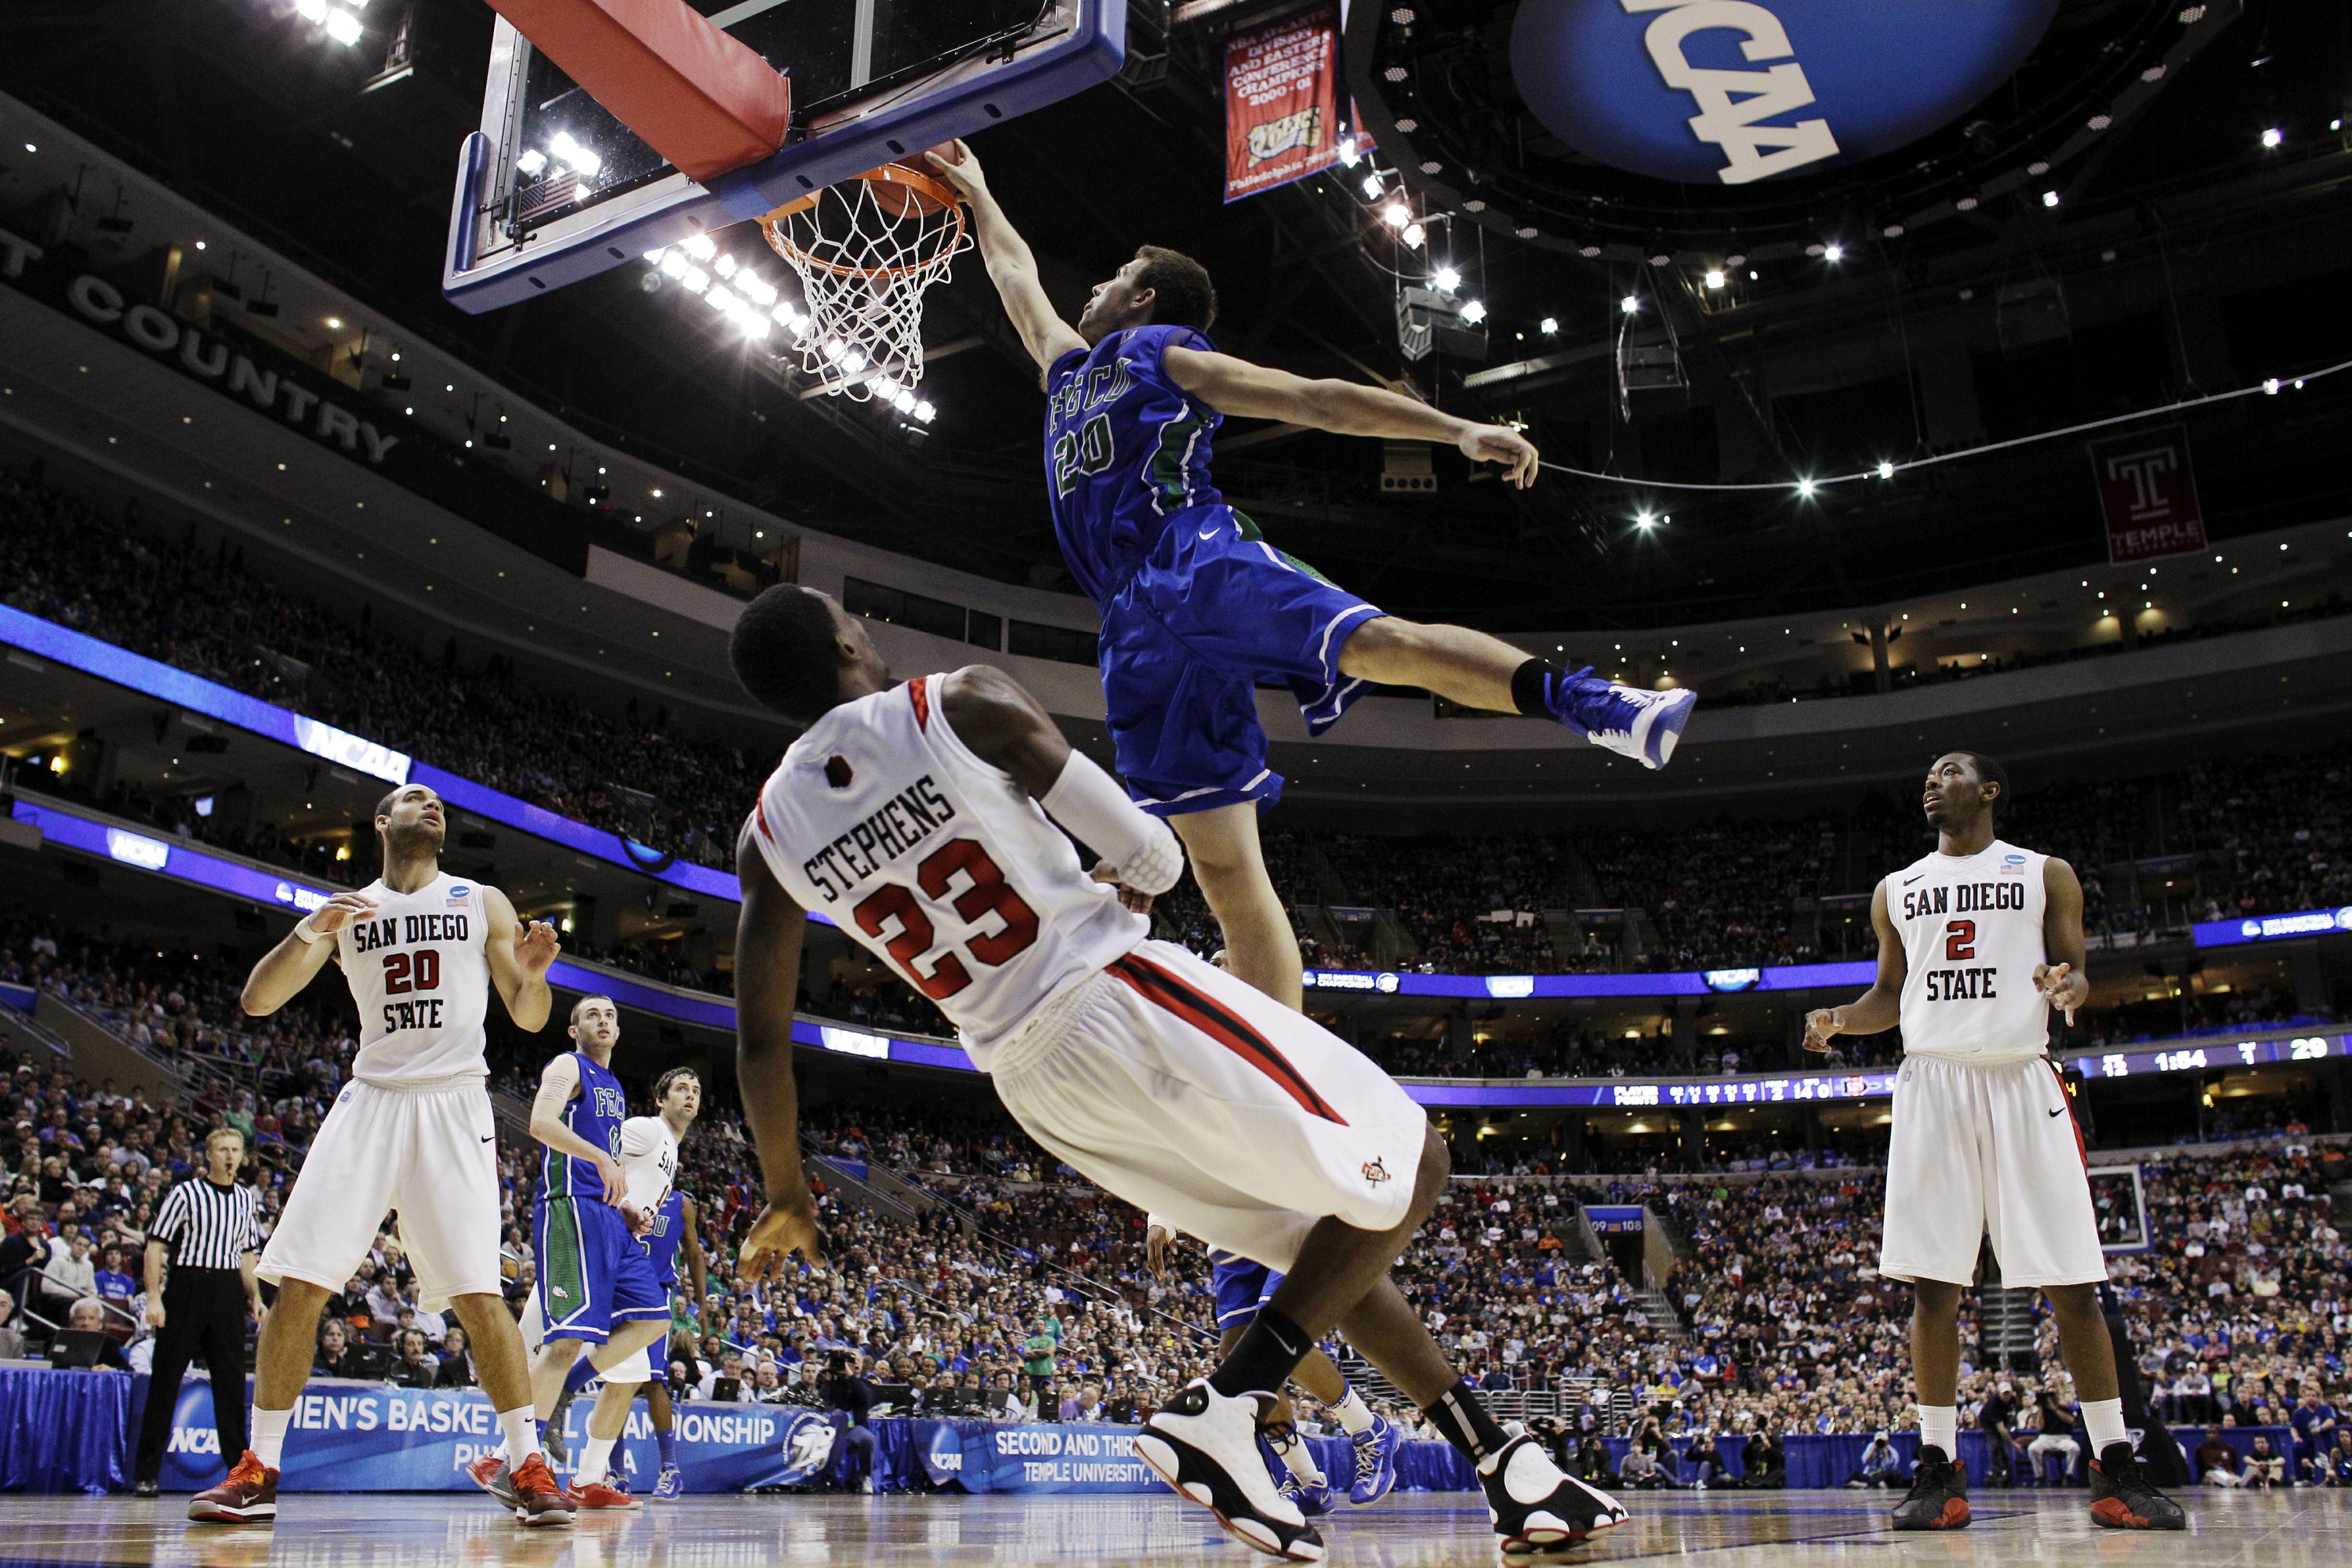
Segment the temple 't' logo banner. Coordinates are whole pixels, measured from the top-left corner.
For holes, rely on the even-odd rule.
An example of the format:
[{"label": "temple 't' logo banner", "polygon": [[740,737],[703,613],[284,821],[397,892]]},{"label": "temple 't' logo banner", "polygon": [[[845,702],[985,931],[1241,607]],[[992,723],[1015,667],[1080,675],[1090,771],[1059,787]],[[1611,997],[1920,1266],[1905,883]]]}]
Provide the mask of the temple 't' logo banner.
[{"label": "temple 't' logo banner", "polygon": [[2126,564],[2158,557],[2203,551],[2207,542],[2184,425],[2174,425],[2088,444],[2105,522],[2111,563]]},{"label": "temple 't' logo banner", "polygon": [[1225,200],[1229,202],[1317,174],[1333,164],[1338,159],[1338,105],[1336,81],[1339,16],[1336,6],[1323,5],[1231,38],[1226,49],[1227,168]]}]

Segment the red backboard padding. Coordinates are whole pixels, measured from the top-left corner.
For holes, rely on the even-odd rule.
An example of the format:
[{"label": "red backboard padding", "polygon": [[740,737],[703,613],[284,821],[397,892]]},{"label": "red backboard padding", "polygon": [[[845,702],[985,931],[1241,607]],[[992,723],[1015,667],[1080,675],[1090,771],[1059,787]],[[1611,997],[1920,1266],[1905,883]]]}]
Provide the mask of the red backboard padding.
[{"label": "red backboard padding", "polygon": [[753,51],[679,0],[488,0],[497,11],[603,106],[680,171],[702,183],[775,153],[783,143],[791,115],[788,80]]}]

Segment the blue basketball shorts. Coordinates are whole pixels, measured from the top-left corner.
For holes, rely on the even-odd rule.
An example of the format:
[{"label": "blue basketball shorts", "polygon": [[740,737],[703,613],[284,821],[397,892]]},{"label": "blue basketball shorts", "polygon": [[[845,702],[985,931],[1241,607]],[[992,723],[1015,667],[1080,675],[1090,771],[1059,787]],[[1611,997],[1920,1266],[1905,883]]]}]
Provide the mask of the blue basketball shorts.
[{"label": "blue basketball shorts", "polygon": [[1283,1274],[1235,1253],[1211,1252],[1217,1328],[1221,1331],[1245,1326],[1255,1318],[1285,1279]]},{"label": "blue basketball shorts", "polygon": [[1171,517],[1152,555],[1104,609],[1099,661],[1117,766],[1139,806],[1168,817],[1250,800],[1267,806],[1279,797],[1283,778],[1271,769],[1255,696],[1260,679],[1283,680],[1296,696],[1311,736],[1330,728],[1367,687],[1339,672],[1340,649],[1355,628],[1384,613],[1276,550],[1240,514],[1219,503]]},{"label": "blue basketball shorts", "polygon": [[538,1291],[547,1340],[572,1338],[593,1344],[606,1342],[615,1323],[669,1317],[669,1298],[656,1279],[653,1260],[643,1243],[632,1236],[618,1209],[593,1196],[552,1198],[536,1205],[534,1234]]}]

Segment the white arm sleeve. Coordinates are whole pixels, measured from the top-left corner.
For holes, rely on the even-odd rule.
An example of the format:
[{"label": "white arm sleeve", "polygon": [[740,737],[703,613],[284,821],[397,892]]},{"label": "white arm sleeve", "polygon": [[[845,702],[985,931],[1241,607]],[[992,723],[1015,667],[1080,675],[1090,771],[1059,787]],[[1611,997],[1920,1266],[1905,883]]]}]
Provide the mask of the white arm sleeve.
[{"label": "white arm sleeve", "polygon": [[1109,773],[1074,748],[1059,777],[1039,803],[1052,818],[1108,861],[1126,886],[1154,896],[1171,889],[1181,875],[1184,863],[1181,844],[1165,822],[1139,809]]}]

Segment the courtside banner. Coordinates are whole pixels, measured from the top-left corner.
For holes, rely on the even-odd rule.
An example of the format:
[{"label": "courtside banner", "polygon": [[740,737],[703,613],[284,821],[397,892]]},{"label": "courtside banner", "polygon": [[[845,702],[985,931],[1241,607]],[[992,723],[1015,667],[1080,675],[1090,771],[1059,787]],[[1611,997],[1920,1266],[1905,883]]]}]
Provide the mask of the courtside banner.
[{"label": "courtside banner", "polygon": [[[498,1449],[502,1436],[488,1399],[478,1390],[415,1390],[340,1380],[314,1379],[298,1401],[284,1455],[283,1489],[299,1492],[341,1491],[475,1490],[464,1467]],[[689,1492],[736,1492],[755,1487],[796,1484],[811,1478],[806,1460],[820,1454],[829,1463],[834,1444],[809,1441],[808,1427],[838,1426],[840,1417],[794,1406],[687,1402],[676,1406],[677,1458]],[[165,1491],[199,1489],[217,1483],[226,1472],[218,1447],[210,1383],[193,1376],[182,1384],[160,1482]],[[640,1492],[649,1489],[659,1467],[657,1446],[646,1408],[634,1405],[615,1458]],[[570,1447],[576,1454],[584,1441],[589,1400],[582,1399],[566,1414]]]},{"label": "courtside banner", "polygon": [[1228,39],[1225,59],[1227,164],[1225,200],[1229,203],[1318,173],[1337,162],[1339,139],[1337,73],[1339,13],[1334,5],[1322,5]]}]

